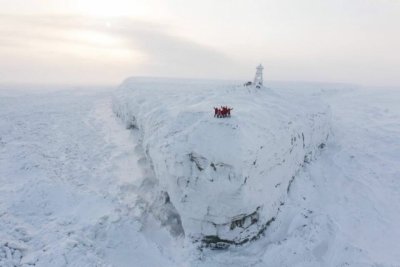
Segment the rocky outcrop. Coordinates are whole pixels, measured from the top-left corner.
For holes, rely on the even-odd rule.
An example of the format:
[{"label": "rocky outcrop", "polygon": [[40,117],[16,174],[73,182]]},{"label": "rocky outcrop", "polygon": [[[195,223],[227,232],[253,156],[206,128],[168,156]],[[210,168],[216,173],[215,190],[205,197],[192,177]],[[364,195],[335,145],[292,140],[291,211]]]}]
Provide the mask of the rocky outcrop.
[{"label": "rocky outcrop", "polygon": [[[305,163],[309,162],[318,155],[318,151],[324,147],[329,135],[329,109],[315,99],[287,100],[267,88],[258,89],[221,83],[196,81],[128,79],[121,86],[116,93],[113,107],[116,114],[126,123],[127,128],[138,128],[141,135],[141,144],[151,164],[162,194],[160,203],[173,206],[170,210],[175,210],[179,214],[159,215],[169,221],[175,221],[181,225],[187,237],[200,241],[207,247],[223,248],[232,244],[241,244],[258,238],[275,219],[280,207],[284,202],[295,176]],[[228,104],[234,108],[231,119],[213,118],[212,107]]]}]

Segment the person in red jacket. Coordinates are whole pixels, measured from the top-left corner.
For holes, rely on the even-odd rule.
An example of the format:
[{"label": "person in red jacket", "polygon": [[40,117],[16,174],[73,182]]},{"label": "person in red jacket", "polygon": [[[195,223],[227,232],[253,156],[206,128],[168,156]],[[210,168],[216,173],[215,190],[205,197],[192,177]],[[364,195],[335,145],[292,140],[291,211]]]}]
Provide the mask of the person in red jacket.
[{"label": "person in red jacket", "polygon": [[221,106],[221,108],[214,107],[214,117],[220,118],[231,117],[231,111],[234,109],[227,106]]},{"label": "person in red jacket", "polygon": [[233,108],[227,108],[227,116],[230,117],[231,117],[231,110],[233,110]]},{"label": "person in red jacket", "polygon": [[230,117],[230,115],[231,107],[230,109],[227,105],[225,108],[226,110],[226,117]]},{"label": "person in red jacket", "polygon": [[227,107],[221,106],[221,113],[222,117],[226,117],[227,112],[226,108]]},{"label": "person in red jacket", "polygon": [[214,112],[215,110],[214,117],[217,117],[219,112],[219,109],[215,107],[214,108]]}]

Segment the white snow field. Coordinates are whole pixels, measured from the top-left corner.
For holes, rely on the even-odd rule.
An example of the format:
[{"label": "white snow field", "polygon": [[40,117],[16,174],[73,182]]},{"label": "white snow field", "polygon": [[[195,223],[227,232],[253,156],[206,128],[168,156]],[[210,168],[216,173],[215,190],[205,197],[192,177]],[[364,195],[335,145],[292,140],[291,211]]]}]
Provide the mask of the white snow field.
[{"label": "white snow field", "polygon": [[[261,92],[223,82],[181,81],[141,80],[142,89],[124,93],[135,80],[130,80],[118,91],[102,89],[42,90],[0,87],[0,266],[294,266],[400,266],[400,133],[400,89],[366,88],[336,84],[268,83],[265,91]],[[191,236],[200,233],[215,236],[215,229],[198,227],[190,218],[202,218],[204,205],[212,204],[208,219],[223,221],[240,212],[248,214],[258,209],[261,225],[271,216],[275,218],[255,240],[219,250],[200,246],[201,242],[194,242]],[[232,229],[217,228],[223,239],[239,241],[245,239],[240,230],[247,226],[246,218]],[[214,118],[212,106],[229,105],[234,107],[231,119]],[[198,177],[197,187],[192,184],[187,187],[169,182],[176,176],[186,175],[191,171],[191,177]],[[250,188],[237,192],[241,199],[236,199],[230,193],[244,176],[249,176],[245,184]],[[281,170],[274,176],[258,174],[278,162],[283,156],[287,161],[269,171]],[[187,194],[187,202],[197,204],[191,208],[177,198]],[[325,147],[318,148],[328,130],[330,134]],[[283,201],[283,206],[269,208],[270,201]],[[281,176],[281,185],[269,184],[266,180],[274,180]],[[296,134],[302,132],[305,136],[305,149]],[[307,115],[321,112],[312,124]],[[287,187],[293,171],[296,175],[287,194]],[[314,153],[305,163],[303,153]],[[169,136],[164,135],[174,127],[176,131]],[[293,153],[285,153],[292,145],[293,136]],[[231,177],[230,184],[221,177]],[[263,142],[266,149],[257,149]],[[133,114],[140,115],[132,122]],[[181,168],[179,160],[185,161]]]}]

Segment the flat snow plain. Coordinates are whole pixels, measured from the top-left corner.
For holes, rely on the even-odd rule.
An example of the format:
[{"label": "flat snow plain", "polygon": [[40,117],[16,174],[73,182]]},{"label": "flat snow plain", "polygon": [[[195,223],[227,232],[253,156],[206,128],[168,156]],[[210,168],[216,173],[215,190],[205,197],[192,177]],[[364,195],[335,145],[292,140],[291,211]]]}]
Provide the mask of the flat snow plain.
[{"label": "flat snow plain", "polygon": [[332,113],[332,135],[318,159],[305,166],[293,183],[288,199],[276,220],[271,224],[264,237],[250,244],[221,251],[199,250],[187,240],[175,239],[154,219],[143,211],[141,199],[145,198],[139,190],[140,183],[147,174],[143,154],[138,147],[135,131],[127,130],[112,112],[112,90],[104,88],[94,89],[33,90],[29,87],[23,88],[0,87],[0,266],[400,266],[400,228],[398,224],[400,218],[400,89],[365,88],[335,84],[271,83],[266,85],[285,97],[313,95],[330,104]]}]

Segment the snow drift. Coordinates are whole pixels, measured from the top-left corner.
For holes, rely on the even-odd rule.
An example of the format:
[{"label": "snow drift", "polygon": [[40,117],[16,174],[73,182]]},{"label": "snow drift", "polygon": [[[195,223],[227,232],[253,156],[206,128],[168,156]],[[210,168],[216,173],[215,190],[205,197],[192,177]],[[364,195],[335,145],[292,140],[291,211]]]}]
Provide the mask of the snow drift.
[{"label": "snow drift", "polygon": [[[146,158],[150,164],[159,188],[154,213],[165,224],[176,225],[174,235],[184,234],[195,240],[201,240],[206,246],[219,247],[234,244],[241,244],[258,238],[275,218],[280,208],[284,203],[292,181],[304,164],[314,159],[326,142],[329,135],[330,109],[316,98],[300,99],[288,99],[265,87],[259,88],[233,85],[226,82],[161,79],[130,78],[125,81],[116,92],[113,103],[114,112],[126,123],[127,128],[137,128],[140,133],[140,142]],[[231,118],[213,118],[213,107],[227,105],[234,108]]]}]

